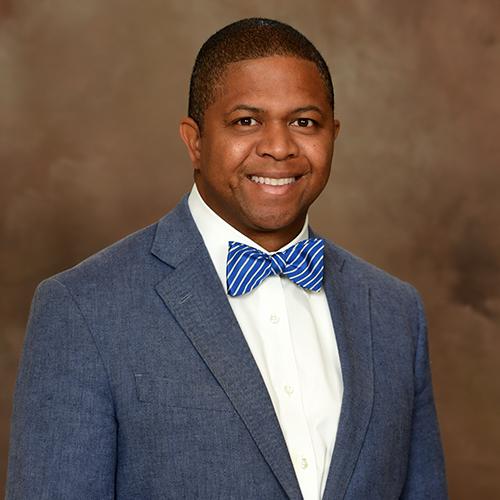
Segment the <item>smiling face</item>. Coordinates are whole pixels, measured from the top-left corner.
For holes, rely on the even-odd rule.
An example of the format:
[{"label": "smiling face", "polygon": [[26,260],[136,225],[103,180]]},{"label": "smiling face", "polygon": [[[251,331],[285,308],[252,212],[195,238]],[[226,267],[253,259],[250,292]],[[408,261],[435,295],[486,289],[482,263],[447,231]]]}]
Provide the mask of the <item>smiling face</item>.
[{"label": "smiling face", "polygon": [[286,244],[298,234],[304,223],[308,208],[325,187],[329,176],[334,142],[340,125],[334,118],[323,81],[314,63],[307,60],[284,56],[272,56],[229,64],[214,102],[205,111],[202,135],[197,125],[191,118],[183,119],[180,128],[181,136],[186,144],[195,169],[195,182],[202,197],[208,206],[232,226],[268,250],[273,251]]}]

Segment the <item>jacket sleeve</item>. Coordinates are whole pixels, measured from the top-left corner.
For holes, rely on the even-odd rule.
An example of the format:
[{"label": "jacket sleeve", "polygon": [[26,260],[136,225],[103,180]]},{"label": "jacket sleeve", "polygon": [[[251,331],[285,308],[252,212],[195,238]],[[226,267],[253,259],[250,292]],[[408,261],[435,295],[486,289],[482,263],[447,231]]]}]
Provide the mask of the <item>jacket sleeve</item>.
[{"label": "jacket sleeve", "polygon": [[114,487],[116,448],[116,425],[109,381],[101,358],[89,328],[77,304],[65,286],[52,278],[41,284],[34,297],[14,397],[6,497],[7,500],[83,499],[88,500],[97,499],[102,500],[114,498]]},{"label": "jacket sleeve", "polygon": [[414,368],[415,386],[414,402],[408,471],[405,486],[401,498],[403,500],[421,500],[425,499],[444,500],[448,498],[443,454],[433,394],[427,339],[427,329],[425,316],[421,300],[417,292],[415,292],[418,314],[418,334],[416,344],[415,364]]}]

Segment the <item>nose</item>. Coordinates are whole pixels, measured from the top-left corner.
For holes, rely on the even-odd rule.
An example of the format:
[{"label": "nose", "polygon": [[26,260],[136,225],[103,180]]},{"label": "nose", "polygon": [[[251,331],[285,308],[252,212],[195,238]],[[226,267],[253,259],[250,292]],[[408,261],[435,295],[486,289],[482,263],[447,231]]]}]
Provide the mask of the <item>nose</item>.
[{"label": "nose", "polygon": [[299,149],[297,144],[288,125],[283,123],[272,123],[268,122],[262,131],[262,135],[257,145],[256,151],[259,156],[264,157],[270,157],[277,161],[281,161],[296,157],[299,153]]}]

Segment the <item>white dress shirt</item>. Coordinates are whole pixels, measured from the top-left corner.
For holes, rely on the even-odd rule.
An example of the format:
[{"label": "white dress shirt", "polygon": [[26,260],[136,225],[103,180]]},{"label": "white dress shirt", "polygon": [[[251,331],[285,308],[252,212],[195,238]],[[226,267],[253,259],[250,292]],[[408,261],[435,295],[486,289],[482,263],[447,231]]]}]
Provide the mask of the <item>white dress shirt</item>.
[{"label": "white dress shirt", "polygon": [[[286,278],[279,276],[271,276],[250,293],[237,297],[228,296],[228,300],[266,385],[285,439],[304,500],[320,500],[324,491],[337,431],[343,392],[343,386],[340,363],[331,315],[324,290],[317,292],[306,291]],[[207,206],[194,184],[188,200],[190,211],[202,236],[218,275],[226,291],[226,260],[229,241],[238,241],[268,253],[261,247],[227,223]],[[308,237],[308,219],[298,236],[280,251]]]}]

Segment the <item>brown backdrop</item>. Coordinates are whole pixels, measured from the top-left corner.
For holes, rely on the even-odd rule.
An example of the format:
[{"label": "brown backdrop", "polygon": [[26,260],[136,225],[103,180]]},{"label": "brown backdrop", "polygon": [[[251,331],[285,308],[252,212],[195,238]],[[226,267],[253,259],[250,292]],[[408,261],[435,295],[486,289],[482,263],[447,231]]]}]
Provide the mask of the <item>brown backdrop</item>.
[{"label": "brown backdrop", "polygon": [[310,37],[322,51],[335,74],[339,118],[343,121],[330,185],[313,210],[312,221],[317,230],[370,261],[415,284],[423,293],[428,313],[436,395],[447,460],[451,494],[454,499],[500,499],[500,385],[498,381],[500,294],[499,168],[500,160],[500,3],[496,0],[422,0],[418,2],[395,0],[237,1],[133,0],[0,0],[0,352],[1,402],[0,425],[0,488],[4,476],[12,389],[30,301],[35,285],[42,279],[73,264],[129,232],[154,221],[174,205],[191,184],[191,167],[177,135],[177,124],[185,109],[189,74],[198,46],[216,29],[233,20],[254,15],[273,17],[292,23]]}]

